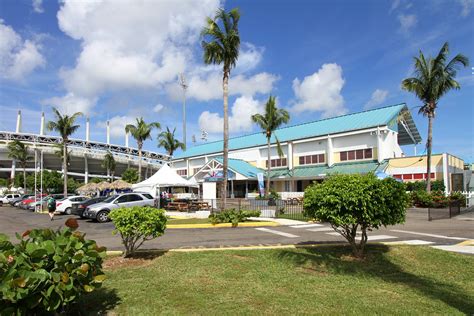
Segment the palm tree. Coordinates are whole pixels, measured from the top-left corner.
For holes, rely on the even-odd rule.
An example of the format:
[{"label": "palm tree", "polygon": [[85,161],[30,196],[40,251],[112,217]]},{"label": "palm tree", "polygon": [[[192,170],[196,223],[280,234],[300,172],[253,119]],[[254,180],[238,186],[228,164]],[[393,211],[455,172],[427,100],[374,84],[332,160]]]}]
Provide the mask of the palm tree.
[{"label": "palm tree", "polygon": [[26,192],[26,168],[27,162],[31,160],[33,158],[32,157],[28,155],[28,146],[24,143],[18,140],[14,140],[8,144],[8,157],[18,162],[23,169],[23,184],[25,194]]},{"label": "palm tree", "polygon": [[[223,113],[224,119],[223,134],[223,184],[221,188],[223,201],[223,209],[226,205],[228,170],[228,140],[229,136],[228,111],[228,82],[230,75],[230,71],[236,64],[238,58],[240,45],[240,37],[238,27],[238,23],[240,18],[240,14],[238,8],[234,8],[227,13],[224,9],[219,9],[213,19],[207,17],[207,23],[202,32],[203,39],[202,44],[204,52],[204,62],[207,64],[223,64]],[[219,25],[219,21],[222,22],[223,29]],[[204,40],[208,37],[208,41]]]},{"label": "palm tree", "polygon": [[60,135],[62,139],[63,155],[62,153],[63,167],[64,196],[67,196],[68,189],[67,179],[68,181],[68,154],[67,145],[69,138],[81,125],[75,125],[75,122],[78,117],[84,115],[80,112],[77,112],[70,116],[61,114],[57,108],[53,107],[53,111],[56,117],[56,121],[49,121],[47,125],[48,130],[53,131],[51,130],[57,131]]},{"label": "palm tree", "polygon": [[110,151],[107,151],[107,152],[102,163],[102,167],[106,169],[109,176],[110,174],[111,178],[111,182],[115,181],[114,180],[114,175],[116,167],[116,162],[113,155]]},{"label": "palm tree", "polygon": [[174,136],[176,128],[175,127],[171,133],[170,129],[166,126],[166,131],[161,132],[158,136],[159,137],[158,146],[159,147],[163,147],[167,152],[169,156],[172,156],[175,150],[180,149],[185,150],[185,144],[181,142],[177,139]]},{"label": "palm tree", "polygon": [[[270,191],[270,182],[271,160],[270,156],[271,140],[272,135],[275,130],[279,128],[282,124],[286,124],[290,119],[290,114],[286,110],[277,108],[276,103],[275,97],[270,96],[265,106],[265,113],[252,115],[252,121],[260,126],[266,136],[267,140],[267,172],[266,191],[266,195],[268,195]],[[285,156],[281,148],[280,143],[278,139],[275,134],[275,138],[277,146],[277,152],[280,157]]]},{"label": "palm tree", "polygon": [[436,109],[440,98],[452,89],[460,89],[460,85],[455,79],[457,71],[459,66],[467,67],[469,63],[468,58],[461,54],[457,55],[448,62],[449,46],[447,41],[442,47],[438,54],[435,58],[430,57],[426,58],[420,50],[419,57],[414,57],[415,66],[414,77],[404,79],[402,82],[402,88],[415,94],[424,104],[420,107],[419,113],[428,117],[428,134],[426,146],[427,152],[427,192],[431,192],[431,162],[433,121],[436,114]]},{"label": "palm tree", "polygon": [[136,119],[136,125],[130,124],[126,125],[125,130],[126,133],[130,133],[137,142],[139,156],[138,167],[139,165],[138,174],[138,181],[140,182],[141,178],[141,174],[142,152],[143,142],[148,139],[152,139],[151,134],[152,129],[155,128],[160,129],[161,125],[157,122],[153,122],[148,124],[143,120],[143,117]]}]

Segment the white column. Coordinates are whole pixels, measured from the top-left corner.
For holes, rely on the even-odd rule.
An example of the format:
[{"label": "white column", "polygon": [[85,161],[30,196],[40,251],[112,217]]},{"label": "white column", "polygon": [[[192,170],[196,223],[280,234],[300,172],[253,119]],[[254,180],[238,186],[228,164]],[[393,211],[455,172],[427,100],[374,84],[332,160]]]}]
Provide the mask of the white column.
[{"label": "white column", "polygon": [[43,136],[44,136],[45,122],[45,116],[43,111],[41,115],[40,128],[40,135]]},{"label": "white column", "polygon": [[84,167],[84,180],[85,184],[87,184],[89,179],[88,168],[88,159],[87,155],[84,155],[85,166]]},{"label": "white column", "polygon": [[129,134],[127,131],[125,134],[125,147],[127,147],[128,149],[129,145]]},{"label": "white column", "polygon": [[[443,153],[442,156],[443,179],[445,187],[445,193],[448,194],[451,192],[451,185],[450,181],[448,161],[448,157],[447,153]],[[436,169],[431,169],[431,172],[434,172],[436,176]],[[427,175],[427,177],[430,177],[430,175]]]},{"label": "white column", "polygon": [[88,116],[86,119],[86,142],[89,142],[90,140],[90,120]]},{"label": "white column", "polygon": [[377,135],[376,133],[377,141],[377,160],[379,163],[383,160],[382,157],[382,134],[379,128],[377,128]]},{"label": "white column", "polygon": [[186,164],[187,176],[191,175],[190,174],[189,161],[189,160],[190,159],[186,159]]},{"label": "white column", "polygon": [[107,122],[107,132],[106,130],[107,136],[106,134],[107,138],[107,144],[110,144],[110,124],[108,120]]},{"label": "white column", "polygon": [[330,168],[334,163],[333,158],[333,145],[332,138],[329,136],[328,135],[327,141],[326,156],[327,164]]},{"label": "white column", "polygon": [[14,160],[12,160],[12,165],[10,178],[13,180],[15,177],[16,165],[16,161]]},{"label": "white column", "polygon": [[19,110],[17,116],[16,129],[16,133],[20,133],[21,131],[22,119],[21,110]]},{"label": "white column", "polygon": [[289,171],[293,169],[293,144],[292,142],[288,142],[287,147],[287,159]]}]

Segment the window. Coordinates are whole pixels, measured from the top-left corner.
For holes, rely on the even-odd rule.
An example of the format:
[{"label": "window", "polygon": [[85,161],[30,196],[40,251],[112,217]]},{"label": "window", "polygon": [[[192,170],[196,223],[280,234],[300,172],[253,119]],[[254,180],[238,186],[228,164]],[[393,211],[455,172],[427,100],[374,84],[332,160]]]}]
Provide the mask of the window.
[{"label": "window", "polygon": [[140,196],[136,194],[130,194],[132,195],[128,195],[128,201],[131,202],[140,201],[144,199]]},{"label": "window", "polygon": [[372,159],[373,155],[373,149],[371,148],[367,148],[369,149],[364,149],[340,152],[340,160],[343,161],[359,160],[368,159]]},{"label": "window", "polygon": [[315,155],[301,156],[299,158],[299,164],[301,165],[316,164],[320,164],[325,163],[325,155],[323,154],[317,154],[319,155]]},{"label": "window", "polygon": [[[427,178],[427,174],[425,173],[415,173],[413,174],[394,174],[393,177],[398,179],[407,180],[426,180]],[[435,173],[431,173],[431,178],[434,179],[435,177]]]},{"label": "window", "polygon": [[[287,164],[287,159],[285,158],[280,158],[278,159],[271,159],[271,167],[285,167]],[[266,167],[268,167],[268,160],[266,160],[265,163],[266,163]]]},{"label": "window", "polygon": [[122,196],[121,196],[115,201],[118,203],[124,203],[128,202],[128,196],[126,195]]},{"label": "window", "polygon": [[185,169],[179,169],[181,170],[176,170],[177,174],[181,176],[187,176],[187,170]]},{"label": "window", "polygon": [[417,180],[422,179],[424,178],[424,174],[420,173],[416,173],[418,174],[413,174],[413,179]]},{"label": "window", "polygon": [[148,199],[153,199],[152,195],[148,194],[141,194]]},{"label": "window", "polygon": [[410,180],[414,177],[411,177],[414,175],[410,174],[403,174],[402,177],[403,180]]}]

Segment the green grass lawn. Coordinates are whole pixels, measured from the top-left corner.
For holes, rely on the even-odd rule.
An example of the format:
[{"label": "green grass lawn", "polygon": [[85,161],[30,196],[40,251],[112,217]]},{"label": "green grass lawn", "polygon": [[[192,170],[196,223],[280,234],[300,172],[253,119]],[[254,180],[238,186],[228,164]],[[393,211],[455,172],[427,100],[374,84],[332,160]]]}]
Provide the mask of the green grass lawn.
[{"label": "green grass lawn", "polygon": [[167,220],[167,225],[187,224],[205,224],[210,223],[210,222],[208,218],[193,218],[179,219],[175,219],[171,218]]},{"label": "green grass lawn", "polygon": [[341,246],[323,246],[310,249],[294,249],[167,253],[150,260],[145,260],[145,266],[133,265],[105,269],[108,276],[103,288],[81,299],[78,306],[89,315],[109,311],[113,314],[126,315],[190,314],[220,315],[225,314],[264,314],[268,315],[321,314],[472,314],[474,310],[474,257],[445,252],[427,247],[401,246],[370,246],[367,260],[362,261],[350,258],[348,248]]}]

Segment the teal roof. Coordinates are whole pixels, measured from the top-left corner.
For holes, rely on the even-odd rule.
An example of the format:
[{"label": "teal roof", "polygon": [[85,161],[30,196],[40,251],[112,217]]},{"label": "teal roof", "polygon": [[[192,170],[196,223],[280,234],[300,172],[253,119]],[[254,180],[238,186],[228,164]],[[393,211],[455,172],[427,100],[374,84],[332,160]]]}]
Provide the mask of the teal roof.
[{"label": "teal roof", "polygon": [[[229,158],[228,161],[228,168],[235,172],[240,174],[248,178],[257,178],[257,173],[261,173],[264,172],[262,169],[258,168],[243,160]],[[223,162],[223,158],[215,158],[215,160],[222,164]]]},{"label": "teal roof", "polygon": [[[399,145],[406,145],[420,142],[421,138],[405,103],[394,105],[351,114],[330,118],[277,129],[272,137],[271,142],[275,144],[275,134],[281,142],[320,136],[381,126],[387,126],[392,129],[399,131]],[[177,159],[205,155],[217,153],[221,153],[223,148],[223,141],[215,141],[191,147],[173,158]],[[229,139],[229,150],[233,150],[258,146],[266,144],[266,140],[265,135],[261,132]],[[408,113],[405,119],[410,133],[406,132],[404,127],[401,126],[397,119],[402,110]]]}]

